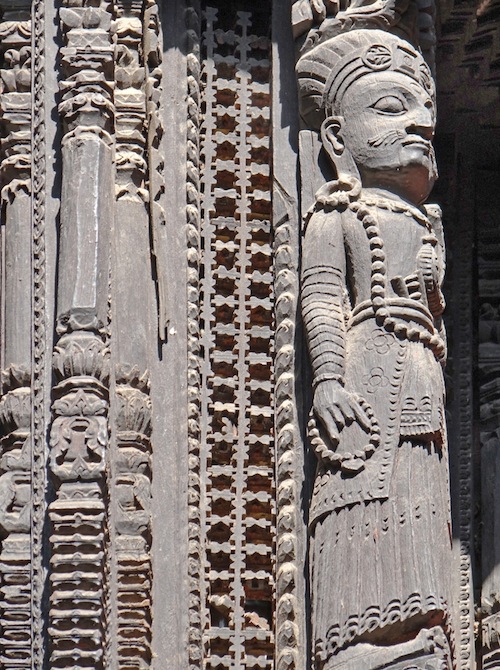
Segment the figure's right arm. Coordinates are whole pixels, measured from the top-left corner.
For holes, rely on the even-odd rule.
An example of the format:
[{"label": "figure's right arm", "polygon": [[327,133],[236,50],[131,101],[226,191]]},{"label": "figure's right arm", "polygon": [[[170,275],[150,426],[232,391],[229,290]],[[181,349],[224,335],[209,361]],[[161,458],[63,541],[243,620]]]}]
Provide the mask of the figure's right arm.
[{"label": "figure's right arm", "polygon": [[302,310],[313,374],[313,384],[315,389],[323,381],[335,381],[343,385],[345,350],[345,335],[344,298],[346,291],[346,267],[345,252],[340,212],[333,211],[329,213],[319,212],[315,213],[308,224],[303,247],[302,298]]},{"label": "figure's right arm", "polygon": [[302,311],[313,374],[314,397],[313,401],[314,411],[326,430],[334,448],[339,440],[339,433],[346,424],[356,420],[363,428],[368,429],[369,421],[358,400],[344,389],[346,338],[346,311],[347,299],[346,256],[341,216],[337,211],[326,213],[321,211],[315,213],[308,224],[303,249],[302,298]]}]

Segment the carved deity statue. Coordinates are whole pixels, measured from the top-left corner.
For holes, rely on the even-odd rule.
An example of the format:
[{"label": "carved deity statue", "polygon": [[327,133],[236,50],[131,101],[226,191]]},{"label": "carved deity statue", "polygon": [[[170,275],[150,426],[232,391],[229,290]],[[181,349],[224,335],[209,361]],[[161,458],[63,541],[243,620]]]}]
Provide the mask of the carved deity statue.
[{"label": "carved deity statue", "polygon": [[451,537],[443,372],[447,346],[441,320],[444,304],[441,288],[444,270],[444,247],[438,207],[423,206],[437,175],[432,142],[435,123],[435,94],[431,74],[421,55],[406,41],[380,30],[352,30],[346,34],[319,34],[297,65],[302,117],[309,128],[320,131],[323,148],[336,174],[319,189],[307,222],[303,251],[302,310],[312,367],[314,392],[309,434],[318,462],[310,509],[310,566],[314,668],[324,670],[441,670],[452,668],[450,605]]}]

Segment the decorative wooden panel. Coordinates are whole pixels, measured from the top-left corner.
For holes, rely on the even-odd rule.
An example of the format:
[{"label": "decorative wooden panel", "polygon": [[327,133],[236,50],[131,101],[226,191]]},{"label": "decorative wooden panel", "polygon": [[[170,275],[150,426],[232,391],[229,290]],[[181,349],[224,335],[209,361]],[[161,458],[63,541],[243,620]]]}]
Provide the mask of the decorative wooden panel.
[{"label": "decorative wooden panel", "polygon": [[201,127],[202,191],[202,308],[201,312],[203,371],[202,444],[204,450],[206,527],[206,571],[208,619],[205,634],[208,668],[271,668],[273,663],[273,558],[275,529],[273,409],[273,297],[270,165],[270,108],[269,11],[249,4],[248,11],[237,11],[220,2],[219,6],[205,6],[202,28],[202,103],[203,119]]}]

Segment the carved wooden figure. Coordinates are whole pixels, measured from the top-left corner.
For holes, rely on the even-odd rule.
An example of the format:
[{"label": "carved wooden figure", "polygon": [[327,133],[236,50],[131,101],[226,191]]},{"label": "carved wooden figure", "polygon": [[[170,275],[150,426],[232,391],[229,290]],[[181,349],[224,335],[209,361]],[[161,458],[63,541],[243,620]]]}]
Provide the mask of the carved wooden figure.
[{"label": "carved wooden figure", "polygon": [[432,140],[435,122],[434,83],[424,59],[410,44],[393,35],[376,30],[357,30],[337,35],[331,26],[308,45],[297,66],[302,118],[309,127],[320,131],[323,148],[337,174],[317,191],[315,204],[308,217],[303,251],[302,308],[313,374],[313,409],[308,431],[318,463],[310,509],[310,559],[314,668],[327,670],[432,669],[452,668],[449,571],[451,551],[447,449],[444,416],[444,389],[442,368],[447,353],[441,317],[445,305],[440,287],[444,270],[444,247],[438,207],[422,206],[437,176]]}]

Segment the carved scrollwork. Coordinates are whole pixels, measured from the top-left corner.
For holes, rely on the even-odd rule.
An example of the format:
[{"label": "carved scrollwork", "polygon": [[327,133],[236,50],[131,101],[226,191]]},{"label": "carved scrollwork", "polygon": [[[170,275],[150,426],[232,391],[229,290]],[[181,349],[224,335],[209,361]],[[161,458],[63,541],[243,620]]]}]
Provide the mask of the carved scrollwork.
[{"label": "carved scrollwork", "polygon": [[109,379],[109,361],[110,353],[109,349],[102,339],[91,332],[81,331],[71,335],[65,335],[59,339],[53,354],[53,368],[58,379],[62,380],[72,377],[86,376],[95,378],[105,385]]}]

